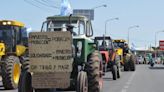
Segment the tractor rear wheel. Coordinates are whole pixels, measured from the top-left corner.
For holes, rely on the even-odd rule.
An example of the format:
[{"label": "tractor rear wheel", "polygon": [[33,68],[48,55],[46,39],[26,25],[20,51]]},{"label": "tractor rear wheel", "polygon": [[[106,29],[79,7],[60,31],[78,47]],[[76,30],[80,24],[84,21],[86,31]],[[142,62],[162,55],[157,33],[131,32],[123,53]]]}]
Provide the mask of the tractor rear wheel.
[{"label": "tractor rear wheel", "polygon": [[117,67],[118,66],[114,65],[112,67],[112,72],[113,80],[117,80]]},{"label": "tractor rear wheel", "polygon": [[21,72],[21,68],[20,59],[18,57],[14,56],[7,56],[2,60],[4,61],[1,67],[2,75],[2,79],[3,85],[5,89],[14,89],[18,87],[19,80]]},{"label": "tractor rear wheel", "polygon": [[86,70],[87,71],[88,81],[88,92],[100,92],[102,88],[102,84],[103,80],[102,82],[101,68],[100,70],[101,66],[100,68],[101,61],[99,57],[99,53],[96,51],[94,52],[89,56],[88,61],[86,65],[85,71]]},{"label": "tractor rear wheel", "polygon": [[86,72],[82,71],[78,74],[77,85],[77,92],[88,92],[88,80]]},{"label": "tractor rear wheel", "polygon": [[130,65],[130,69],[131,71],[135,71],[135,67],[136,69],[135,64],[135,59],[134,55],[131,55],[130,58],[130,62],[129,60]]}]

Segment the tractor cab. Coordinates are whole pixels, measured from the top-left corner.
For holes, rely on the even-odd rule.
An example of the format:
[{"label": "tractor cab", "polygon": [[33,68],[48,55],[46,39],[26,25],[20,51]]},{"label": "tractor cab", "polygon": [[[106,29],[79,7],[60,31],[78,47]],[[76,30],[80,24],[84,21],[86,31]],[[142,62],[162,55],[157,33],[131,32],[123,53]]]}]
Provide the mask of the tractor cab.
[{"label": "tractor cab", "polygon": [[117,48],[123,48],[126,42],[125,40],[121,39],[116,39],[118,40],[113,40],[114,46]]},{"label": "tractor cab", "polygon": [[0,23],[0,41],[1,45],[3,42],[5,46],[5,52],[10,53],[15,53],[17,48],[17,45],[27,46],[27,33],[23,23],[15,21],[7,20],[1,20]]},{"label": "tractor cab", "polygon": [[114,50],[114,46],[112,40],[109,36],[107,37],[108,36],[104,37],[95,37],[95,39],[94,40],[97,45],[97,49],[101,51],[105,51]]},{"label": "tractor cab", "polygon": [[46,19],[48,20],[43,23],[41,31],[43,32],[47,31],[45,32],[60,31],[70,31],[73,35],[74,36],[84,35],[88,37],[91,37],[93,35],[93,31],[92,28],[91,23],[86,17],[82,16],[51,16],[53,17],[49,17]]}]

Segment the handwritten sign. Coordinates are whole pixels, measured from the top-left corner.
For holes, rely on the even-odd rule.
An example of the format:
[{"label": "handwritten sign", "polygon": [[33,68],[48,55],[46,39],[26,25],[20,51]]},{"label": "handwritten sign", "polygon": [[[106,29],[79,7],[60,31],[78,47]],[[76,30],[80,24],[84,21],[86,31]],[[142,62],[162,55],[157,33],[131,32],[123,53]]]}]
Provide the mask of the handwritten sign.
[{"label": "handwritten sign", "polygon": [[36,32],[30,33],[29,40],[29,48],[30,66],[30,71],[33,72],[71,72],[72,70],[72,64],[73,60],[72,55],[72,37],[70,32],[67,32],[58,31],[54,32]]}]

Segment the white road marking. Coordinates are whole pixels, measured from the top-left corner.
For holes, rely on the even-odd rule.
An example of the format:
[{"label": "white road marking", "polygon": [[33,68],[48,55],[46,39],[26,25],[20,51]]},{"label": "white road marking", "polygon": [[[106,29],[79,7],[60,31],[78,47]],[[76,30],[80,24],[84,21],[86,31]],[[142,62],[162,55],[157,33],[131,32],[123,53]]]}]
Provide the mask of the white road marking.
[{"label": "white road marking", "polygon": [[121,92],[127,92],[127,90],[126,89],[122,89]]},{"label": "white road marking", "polygon": [[125,85],[121,91],[122,92],[127,92],[127,90],[131,84],[134,77],[136,73],[136,71],[134,72],[133,73],[130,77],[128,81],[127,81]]}]

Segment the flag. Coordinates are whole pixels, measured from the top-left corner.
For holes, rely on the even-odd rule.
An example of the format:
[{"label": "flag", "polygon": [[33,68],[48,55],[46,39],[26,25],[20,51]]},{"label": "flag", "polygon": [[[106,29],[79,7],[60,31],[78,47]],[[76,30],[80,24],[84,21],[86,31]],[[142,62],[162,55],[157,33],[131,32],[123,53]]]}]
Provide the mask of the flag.
[{"label": "flag", "polygon": [[69,0],[62,0],[61,7],[60,15],[62,16],[66,16],[72,14],[72,10]]},{"label": "flag", "polygon": [[136,45],[135,47],[134,43],[131,44],[131,49],[132,51],[136,50]]}]

